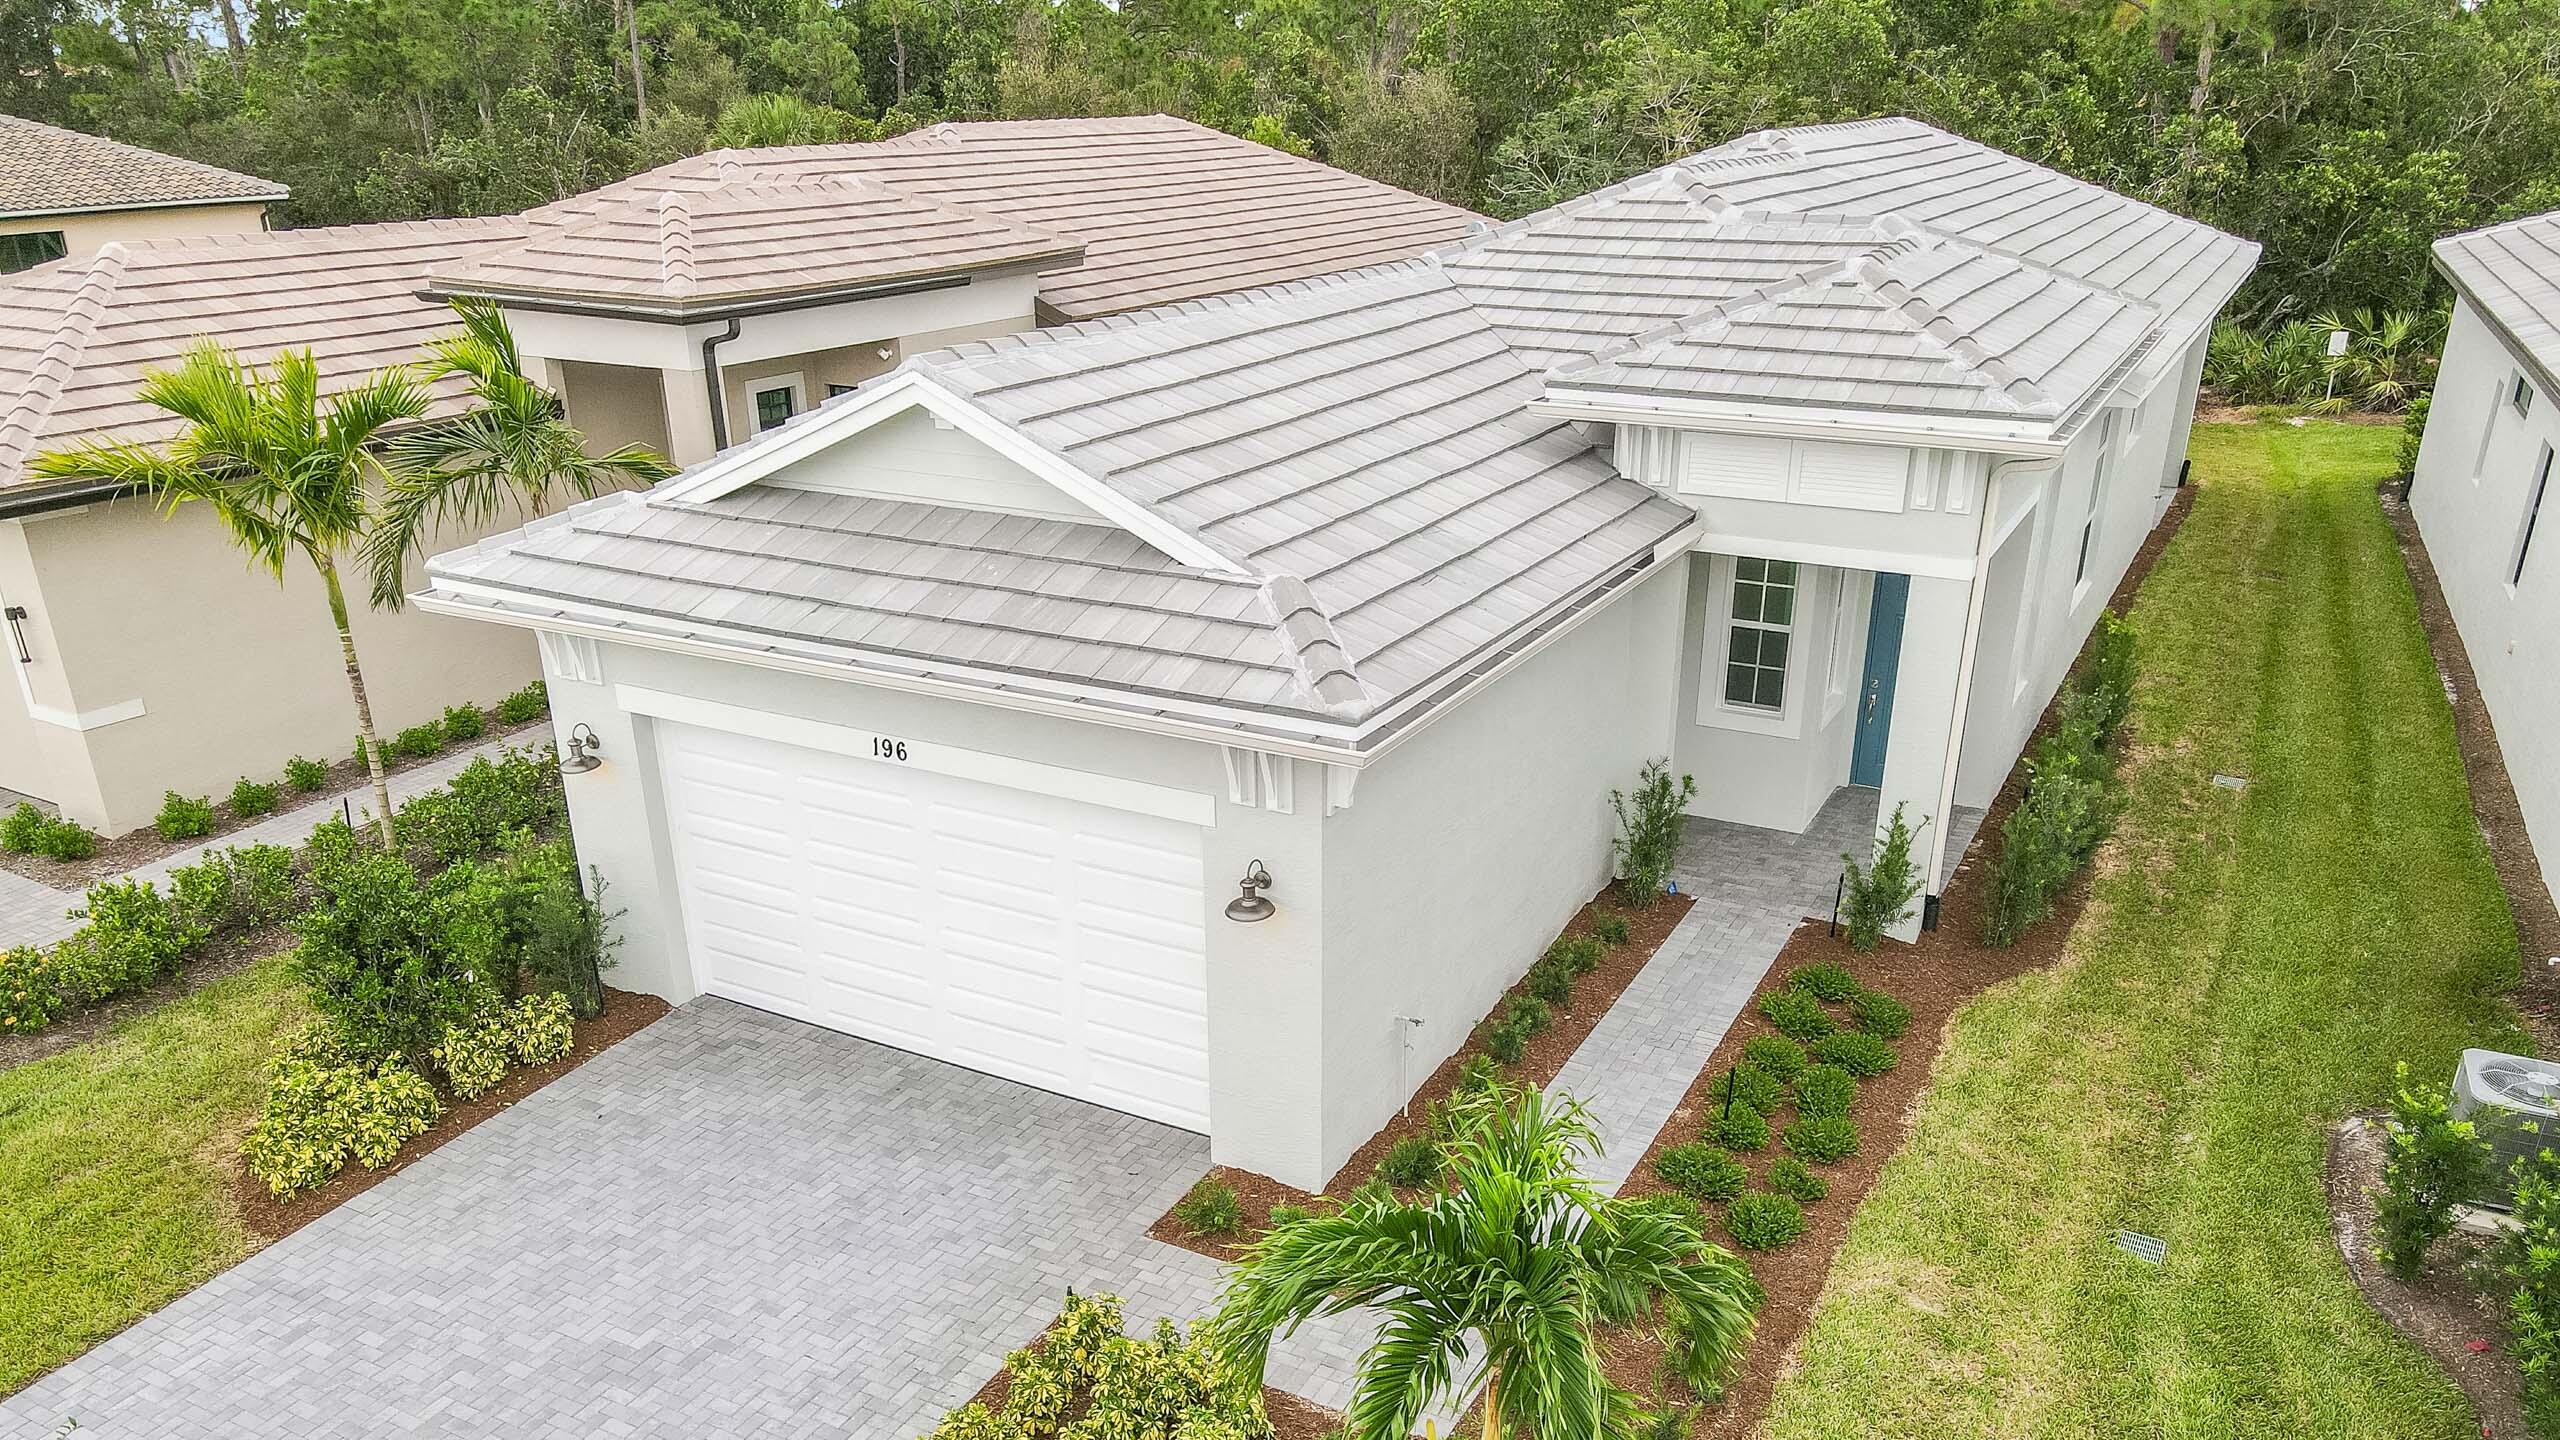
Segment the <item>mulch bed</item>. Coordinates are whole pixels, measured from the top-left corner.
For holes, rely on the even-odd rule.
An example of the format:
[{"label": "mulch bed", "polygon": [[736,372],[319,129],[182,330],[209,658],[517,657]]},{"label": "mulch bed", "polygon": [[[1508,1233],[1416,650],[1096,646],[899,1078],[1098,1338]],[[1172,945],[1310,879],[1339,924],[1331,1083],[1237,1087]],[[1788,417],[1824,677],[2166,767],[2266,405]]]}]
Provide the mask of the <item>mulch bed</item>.
[{"label": "mulch bed", "polygon": [[[1277,1440],[1326,1440],[1342,1428],[1343,1418],[1339,1413],[1279,1389],[1264,1386],[1263,1400]],[[1011,1376],[1002,1368],[973,1396],[973,1401],[999,1413],[1010,1398]],[[1023,1348],[1037,1350],[1046,1344],[1048,1332],[1027,1341]],[[1076,1416],[1076,1406],[1065,1418],[1071,1422]]]},{"label": "mulch bed", "polygon": [[446,1107],[433,1126],[404,1145],[392,1162],[378,1171],[352,1162],[328,1183],[279,1202],[235,1155],[231,1161],[233,1198],[250,1232],[263,1243],[282,1238],[369,1189],[664,1015],[670,1007],[663,998],[606,988],[603,1011],[593,1019],[576,1022],[572,1049],[563,1058],[542,1066],[515,1066],[500,1084],[469,1102],[444,1096]]},{"label": "mulch bed", "polygon": [[2521,1375],[2505,1344],[2508,1333],[2499,1306],[2466,1278],[2467,1266],[2491,1247],[2485,1238],[2457,1231],[2434,1246],[2418,1281],[2405,1283],[2389,1275],[2375,1255],[2377,1202],[2385,1158],[2385,1138],[2380,1116],[2352,1116],[2330,1131],[2324,1180],[2333,1216],[2333,1233],[2344,1264],[2369,1303],[2405,1337],[2435,1360],[2464,1392],[2479,1417],[2483,1437],[2522,1437],[2528,1434],[2520,1403]]},{"label": "mulch bed", "polygon": [[[1695,902],[1689,895],[1667,895],[1640,911],[1619,906],[1612,887],[1603,889],[1571,919],[1563,934],[1587,934],[1600,919],[1614,915],[1628,922],[1628,941],[1607,950],[1599,967],[1575,982],[1569,1007],[1557,1009],[1552,1025],[1529,1041],[1520,1063],[1505,1068],[1513,1083],[1542,1087],[1549,1083],[1658,950]],[[1483,1049],[1479,1033],[1475,1033],[1416,1089],[1407,1106],[1358,1149],[1327,1183],[1323,1196],[1340,1201],[1370,1178],[1396,1141],[1424,1132],[1433,1107],[1454,1093],[1463,1066]],[[1208,1172],[1237,1191],[1246,1220],[1233,1239],[1197,1236],[1168,1211],[1148,1231],[1154,1238],[1221,1261],[1233,1261],[1269,1224],[1269,1214],[1275,1204],[1308,1205],[1316,1196],[1253,1172],[1220,1166]],[[1488,1011],[1488,1020],[1526,989],[1525,973]]]},{"label": "mulch bed", "polygon": [[0,1036],[0,1071],[59,1054],[96,1040],[117,1024],[235,974],[263,958],[290,949],[296,942],[289,928],[281,923],[261,929],[213,938],[187,955],[179,972],[151,986],[78,1011],[41,1030]]},{"label": "mulch bed", "polygon": [[2560,970],[2548,961],[2560,957],[2560,910],[2545,885],[2494,727],[2435,570],[2406,499],[2406,482],[2389,482],[2380,491],[2381,504],[2392,525],[2416,598],[2420,618],[2448,695],[2473,807],[2518,929],[2524,965],[2514,998],[2538,1054],[2560,1053]]},{"label": "mulch bed", "polygon": [[[270,819],[272,815],[242,816],[235,813],[225,798],[213,805],[214,827],[209,834],[173,841],[162,838],[155,829],[144,827],[118,837],[100,839],[94,855],[78,862],[0,850],[0,868],[56,888],[77,893],[100,881],[169,856],[219,842],[224,836]],[[370,775],[349,756],[331,763],[327,780],[313,791],[297,791],[279,781],[278,812],[368,789]],[[482,737],[458,745],[476,746],[513,737],[549,722],[548,714],[517,725],[504,727],[490,717]],[[413,758],[385,756],[385,778],[449,756],[459,746],[451,743],[435,755]]]}]

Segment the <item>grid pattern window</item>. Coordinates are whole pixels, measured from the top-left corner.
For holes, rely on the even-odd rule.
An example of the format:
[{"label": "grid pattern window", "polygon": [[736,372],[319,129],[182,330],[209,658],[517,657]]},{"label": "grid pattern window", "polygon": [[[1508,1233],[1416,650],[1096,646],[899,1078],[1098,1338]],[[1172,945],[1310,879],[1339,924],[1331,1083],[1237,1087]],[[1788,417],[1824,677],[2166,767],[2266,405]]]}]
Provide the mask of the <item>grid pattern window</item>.
[{"label": "grid pattern window", "polygon": [[67,252],[65,232],[57,230],[0,235],[0,274],[12,273],[64,257]]},{"label": "grid pattern window", "polygon": [[754,397],[758,430],[769,429],[787,422],[794,414],[794,392],[787,386],[758,391]]},{"label": "grid pattern window", "polygon": [[1788,666],[1798,594],[1798,568],[1795,562],[1745,557],[1735,560],[1724,691],[1727,704],[1771,712],[1784,710]]},{"label": "grid pattern window", "polygon": [[2554,449],[2547,444],[2542,447],[2528,494],[2527,502],[2513,556],[2508,583],[2510,587],[2520,584],[2554,467]]}]

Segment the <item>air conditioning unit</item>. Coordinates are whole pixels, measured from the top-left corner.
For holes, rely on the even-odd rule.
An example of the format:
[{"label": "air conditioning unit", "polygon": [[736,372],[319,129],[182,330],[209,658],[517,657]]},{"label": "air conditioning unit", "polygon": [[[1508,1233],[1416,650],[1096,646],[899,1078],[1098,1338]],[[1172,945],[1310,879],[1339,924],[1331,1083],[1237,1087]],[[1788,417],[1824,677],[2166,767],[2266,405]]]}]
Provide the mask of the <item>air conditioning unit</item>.
[{"label": "air conditioning unit", "polygon": [[2540,1059],[2475,1049],[2464,1050],[2454,1078],[2448,1107],[2454,1120],[2469,1119],[2492,1150],[2493,1173],[2488,1192],[2480,1202],[2503,1210],[2512,1204],[2512,1165],[2546,1147],[2560,1151],[2560,1065]]}]

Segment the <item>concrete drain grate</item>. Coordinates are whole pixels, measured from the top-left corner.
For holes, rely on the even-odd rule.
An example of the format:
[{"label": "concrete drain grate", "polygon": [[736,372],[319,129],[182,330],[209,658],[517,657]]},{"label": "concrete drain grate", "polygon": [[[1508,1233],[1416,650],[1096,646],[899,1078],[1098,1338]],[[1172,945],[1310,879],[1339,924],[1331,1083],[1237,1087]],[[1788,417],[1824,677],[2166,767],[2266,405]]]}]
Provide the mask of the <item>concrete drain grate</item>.
[{"label": "concrete drain grate", "polygon": [[2214,786],[2234,791],[2245,790],[2249,782],[2246,777],[2220,773],[2211,776]]},{"label": "concrete drain grate", "polygon": [[2164,1263],[2167,1249],[2166,1241],[2160,1238],[2119,1229],[2113,1234],[2114,1243],[2120,1248],[2140,1259],[2155,1265]]}]

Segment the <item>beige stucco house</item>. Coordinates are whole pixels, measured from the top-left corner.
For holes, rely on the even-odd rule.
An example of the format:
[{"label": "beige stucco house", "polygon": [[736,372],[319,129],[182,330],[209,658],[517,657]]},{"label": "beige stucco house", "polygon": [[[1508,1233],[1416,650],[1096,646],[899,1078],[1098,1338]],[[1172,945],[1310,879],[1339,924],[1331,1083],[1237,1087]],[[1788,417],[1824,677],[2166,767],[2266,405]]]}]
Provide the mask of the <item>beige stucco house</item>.
[{"label": "beige stucco house", "polygon": [[[34,796],[109,834],[146,824],[165,790],[218,794],[240,775],[272,776],[292,754],[336,759],[352,747],[353,717],[316,580],[290,571],[283,585],[251,571],[204,514],[164,519],[148,501],[96,486],[30,482],[28,457],[87,436],[159,437],[166,421],[133,397],[141,375],[208,335],[253,358],[309,346],[330,382],[409,360],[450,321],[449,296],[488,295],[503,304],[525,355],[598,446],[644,443],[692,465],[913,357],[957,342],[1101,317],[1410,256],[1463,235],[1474,215],[1182,121],[1139,118],[944,125],[874,144],[714,152],[519,216],[117,241],[0,280],[0,599],[13,684],[0,685],[0,788]],[[386,732],[433,717],[448,703],[491,700],[540,674],[531,638],[411,609],[355,617],[377,721]]]},{"label": "beige stucco house", "polygon": [[14,273],[55,259],[88,257],[110,242],[252,233],[267,229],[270,206],[289,197],[287,188],[268,180],[19,117],[0,115],[0,274]]}]

